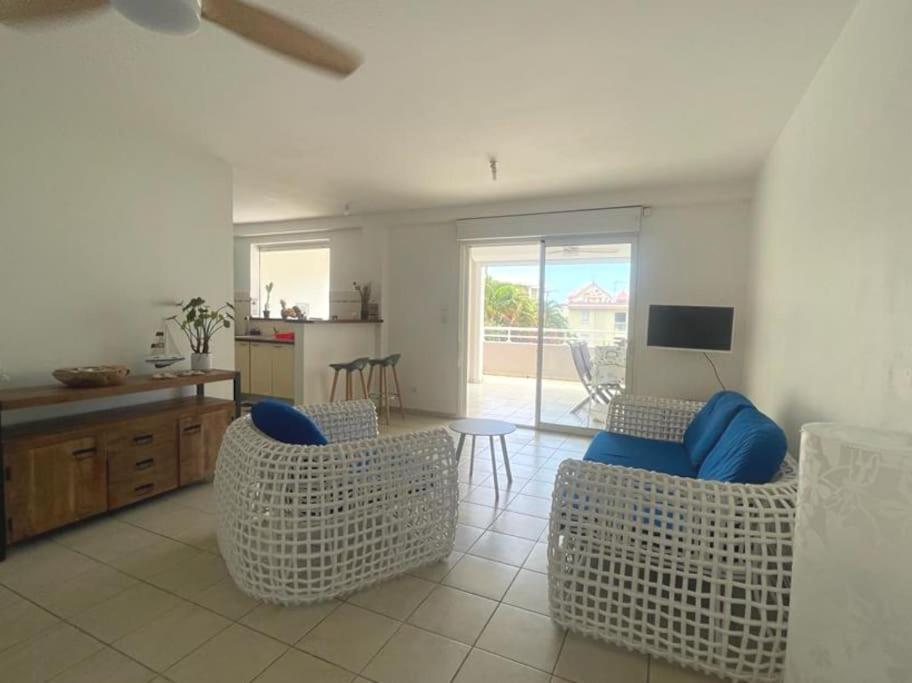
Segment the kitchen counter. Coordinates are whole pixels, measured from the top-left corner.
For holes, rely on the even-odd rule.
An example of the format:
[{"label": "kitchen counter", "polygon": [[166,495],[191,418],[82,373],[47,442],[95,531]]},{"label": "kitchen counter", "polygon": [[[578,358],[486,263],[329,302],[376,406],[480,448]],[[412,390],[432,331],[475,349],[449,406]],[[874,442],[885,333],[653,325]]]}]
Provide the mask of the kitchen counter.
[{"label": "kitchen counter", "polygon": [[314,324],[379,324],[383,322],[383,319],[375,320],[305,320],[293,319],[249,317],[250,322],[265,323],[277,323]]},{"label": "kitchen counter", "polygon": [[[252,319],[248,322],[262,331],[262,335],[240,334],[235,335],[235,355],[237,368],[241,373],[241,393],[293,399],[297,405],[324,403],[329,400],[334,373],[329,367],[331,363],[348,362],[357,358],[378,356],[380,352],[380,338],[381,328],[377,321],[325,321],[308,324],[304,321],[277,320]],[[294,332],[295,340],[277,339],[272,335],[275,331]]]},{"label": "kitchen counter", "polygon": [[235,341],[248,342],[262,343],[283,344],[294,345],[294,339],[277,339],[269,335],[239,335],[235,337]]}]

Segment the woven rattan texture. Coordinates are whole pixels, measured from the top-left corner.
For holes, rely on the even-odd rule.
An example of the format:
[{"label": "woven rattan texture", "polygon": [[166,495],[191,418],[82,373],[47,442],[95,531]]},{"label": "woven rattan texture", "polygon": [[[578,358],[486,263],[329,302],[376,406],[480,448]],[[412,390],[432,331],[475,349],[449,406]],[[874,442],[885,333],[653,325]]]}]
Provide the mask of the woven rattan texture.
[{"label": "woven rattan texture", "polygon": [[619,395],[609,405],[605,429],[611,432],[652,439],[681,442],[685,430],[703,404],[699,402],[673,399],[648,397],[629,395]]},{"label": "woven rattan texture", "polygon": [[[764,485],[742,485],[683,478],[643,470],[572,460],[563,461],[556,476],[549,530],[549,593],[552,616],[558,623],[574,631],[736,681],[781,681],[785,653],[797,480],[795,462],[788,456],[775,482]],[[624,396],[610,412],[608,430],[613,432],[617,418],[624,433],[666,439],[683,434],[683,415],[695,413],[701,404]],[[670,425],[657,424],[667,417]]]},{"label": "woven rattan texture", "polygon": [[445,429],[378,437],[376,412],[371,401],[349,401],[300,408],[320,426],[330,443],[325,446],[297,446],[274,441],[255,429],[249,417],[238,419],[227,430],[220,451],[215,474],[219,546],[231,576],[242,591],[259,600],[282,604],[305,604],[345,594],[447,556],[453,550],[457,502],[457,468],[452,440]]}]

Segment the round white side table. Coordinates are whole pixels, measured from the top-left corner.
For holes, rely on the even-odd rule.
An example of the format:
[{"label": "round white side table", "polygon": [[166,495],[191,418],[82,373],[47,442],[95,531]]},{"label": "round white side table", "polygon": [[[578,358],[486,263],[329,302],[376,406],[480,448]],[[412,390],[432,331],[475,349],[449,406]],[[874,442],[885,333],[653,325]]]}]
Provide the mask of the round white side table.
[{"label": "round white side table", "polygon": [[494,440],[495,436],[499,437],[508,483],[512,484],[512,477],[507,450],[505,436],[515,431],[516,425],[502,421],[489,419],[469,418],[452,422],[449,426],[451,430],[460,434],[457,449],[457,457],[460,459],[466,436],[471,436],[470,465],[469,477],[473,474],[476,436],[489,437],[495,495],[499,497],[499,490]]}]

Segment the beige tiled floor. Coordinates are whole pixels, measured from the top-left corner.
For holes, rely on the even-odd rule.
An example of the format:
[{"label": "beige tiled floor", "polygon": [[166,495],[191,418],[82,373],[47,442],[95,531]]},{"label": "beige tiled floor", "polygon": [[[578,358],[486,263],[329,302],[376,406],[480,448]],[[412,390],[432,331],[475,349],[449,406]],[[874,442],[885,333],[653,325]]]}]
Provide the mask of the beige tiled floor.
[{"label": "beige tiled floor", "polygon": [[[467,412],[468,416],[507,420],[522,425],[533,425],[535,421],[535,405],[536,383],[534,378],[513,377],[484,374],[482,383],[471,383],[467,385]],[[542,422],[575,427],[585,427],[604,419],[596,408],[591,415],[587,405],[576,412],[572,411],[587,395],[586,390],[578,380],[564,380],[544,379],[542,393]]]},{"label": "beige tiled floor", "polygon": [[[200,485],[11,549],[7,561],[0,564],[0,680],[4,682],[160,683],[285,683],[307,681],[331,683],[480,683],[490,681],[505,683],[707,683],[715,680],[565,632],[548,618],[546,543],[551,481],[561,459],[582,456],[586,440],[522,430],[508,437],[515,482],[508,487],[502,470],[500,497],[495,497],[489,454],[481,447],[470,479],[467,459],[460,464],[460,508],[455,551],[448,559],[339,600],[311,606],[290,608],[258,604],[236,589],[216,551],[212,486]],[[396,432],[442,424],[439,419],[411,418],[384,431]]]}]

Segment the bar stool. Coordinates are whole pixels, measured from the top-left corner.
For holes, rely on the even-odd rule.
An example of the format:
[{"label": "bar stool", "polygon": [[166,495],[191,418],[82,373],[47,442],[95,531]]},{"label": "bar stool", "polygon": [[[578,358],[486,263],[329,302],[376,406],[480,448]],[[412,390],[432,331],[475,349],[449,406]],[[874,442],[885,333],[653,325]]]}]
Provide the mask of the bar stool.
[{"label": "bar stool", "polygon": [[[406,418],[396,366],[401,358],[401,354],[393,354],[383,358],[376,358],[367,360],[370,366],[368,378],[368,389],[370,397],[378,399],[378,411],[385,411],[386,424],[390,424],[390,399],[395,398],[399,404],[399,410],[404,420]],[[378,371],[379,390],[375,395],[371,390],[375,367]],[[389,373],[390,369],[395,385],[395,392],[389,392]]]},{"label": "bar stool", "polygon": [[340,372],[345,370],[345,400],[353,400],[353,384],[352,377],[353,373],[358,372],[360,376],[360,381],[364,398],[368,398],[369,394],[368,387],[364,379],[363,369],[369,360],[367,357],[362,357],[346,363],[333,363],[328,366],[335,371],[331,391],[330,402],[334,402],[337,384]]}]

